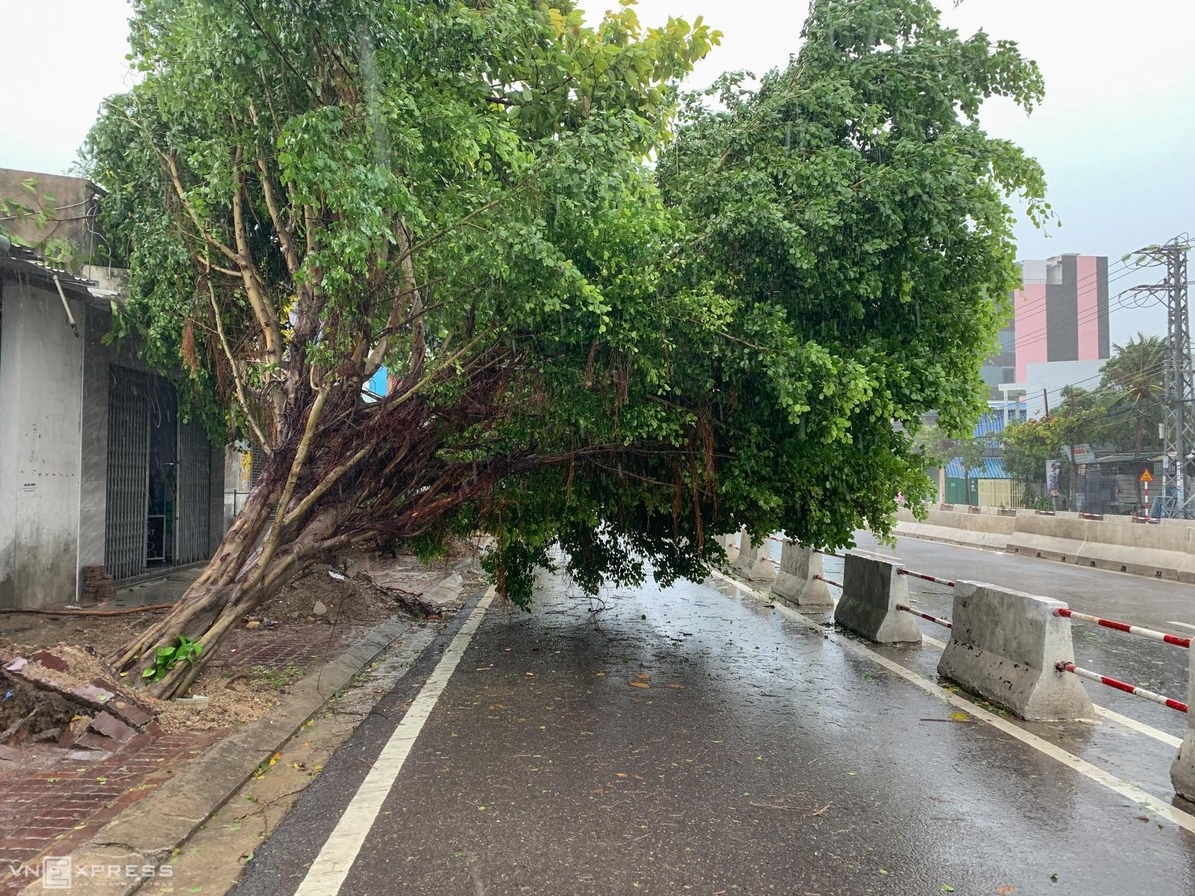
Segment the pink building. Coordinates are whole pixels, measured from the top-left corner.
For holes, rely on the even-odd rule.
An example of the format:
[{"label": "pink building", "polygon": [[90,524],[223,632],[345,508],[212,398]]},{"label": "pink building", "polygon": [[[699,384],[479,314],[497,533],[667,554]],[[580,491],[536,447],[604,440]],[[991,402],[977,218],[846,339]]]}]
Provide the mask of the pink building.
[{"label": "pink building", "polygon": [[1014,319],[1001,334],[1001,354],[990,360],[983,370],[984,378],[993,388],[993,398],[1000,398],[996,387],[1002,383],[1026,383],[1028,365],[1043,362],[1104,360],[1110,357],[1108,270],[1107,257],[1067,254],[1040,261],[1022,261],[1023,286],[1013,294]]}]

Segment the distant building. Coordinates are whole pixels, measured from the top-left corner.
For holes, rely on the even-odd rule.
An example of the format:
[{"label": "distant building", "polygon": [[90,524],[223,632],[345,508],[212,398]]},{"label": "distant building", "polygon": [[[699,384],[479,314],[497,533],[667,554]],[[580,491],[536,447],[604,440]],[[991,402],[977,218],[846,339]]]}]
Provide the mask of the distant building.
[{"label": "distant building", "polygon": [[[1044,412],[1043,390],[1055,393],[1058,388],[1097,376],[1100,367],[1110,356],[1108,261],[1104,256],[1065,254],[1042,261],[1022,261],[1022,287],[1013,294],[1014,317],[1000,334],[1001,352],[982,367],[982,376],[991,389],[990,400],[1003,403],[1007,393],[1021,392],[1029,404],[1029,415],[1034,418]],[[999,388],[1013,384],[1021,388],[1014,390]]]}]

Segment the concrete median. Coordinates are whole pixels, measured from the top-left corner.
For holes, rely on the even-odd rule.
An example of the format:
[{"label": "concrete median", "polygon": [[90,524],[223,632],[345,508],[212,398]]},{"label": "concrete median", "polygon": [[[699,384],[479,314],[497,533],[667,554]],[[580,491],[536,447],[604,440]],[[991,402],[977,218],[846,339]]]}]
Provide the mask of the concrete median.
[{"label": "concrete median", "polygon": [[750,581],[759,582],[770,582],[776,578],[776,566],[769,554],[770,547],[768,538],[758,542],[754,541],[745,530],[740,535],[738,556],[733,565],[734,570]]},{"label": "concrete median", "polygon": [[896,534],[909,537],[963,546],[977,547],[1004,551],[1014,530],[1015,518],[1009,514],[1005,514],[986,508],[980,514],[950,510],[930,509],[924,522],[917,520],[909,510],[903,508],[898,512]]},{"label": "concrete median", "polygon": [[786,602],[802,608],[828,608],[835,605],[827,585],[819,577],[823,575],[823,555],[797,543],[786,540],[782,545],[780,566],[771,592]]},{"label": "concrete median", "polygon": [[1089,720],[1095,717],[1093,705],[1077,676],[1055,670],[1055,662],[1075,662],[1070,620],[1053,615],[1054,608],[1066,608],[1065,603],[981,583],[958,581],[955,591],[951,638],[938,667],[938,673],[962,686],[966,690],[1029,721]]},{"label": "concrete median", "polygon": [[1008,552],[1064,562],[1075,562],[1087,541],[1088,521],[1080,519],[1076,515],[1066,516],[1039,514],[1033,511],[1019,511],[1016,517],[1014,529],[1007,546]]},{"label": "concrete median", "polygon": [[889,644],[921,644],[922,632],[911,614],[896,609],[898,604],[908,605],[908,580],[899,572],[905,567],[886,558],[874,557],[853,551],[847,554],[844,563],[843,593],[835,608],[834,619],[837,624],[876,643]]},{"label": "concrete median", "polygon": [[1190,533],[1189,526],[1177,525],[1180,521],[1164,521],[1170,525],[1150,525],[1133,523],[1126,518],[1089,522],[1087,540],[1078,555],[1077,562],[1087,566],[1177,581],[1191,556],[1188,552]]}]

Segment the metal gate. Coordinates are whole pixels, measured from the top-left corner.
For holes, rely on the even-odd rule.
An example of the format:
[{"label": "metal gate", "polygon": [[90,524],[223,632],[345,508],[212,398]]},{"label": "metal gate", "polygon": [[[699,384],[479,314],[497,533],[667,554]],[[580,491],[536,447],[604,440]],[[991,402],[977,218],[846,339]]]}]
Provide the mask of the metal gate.
[{"label": "metal gate", "polygon": [[211,452],[209,442],[203,426],[195,421],[185,423],[180,420],[178,442],[177,512],[174,563],[187,564],[207,559],[210,524]]},{"label": "metal gate", "polygon": [[127,579],[143,572],[146,564],[149,437],[150,375],[128,368],[111,365],[108,404],[108,434],[105,537],[105,566],[115,580]]}]

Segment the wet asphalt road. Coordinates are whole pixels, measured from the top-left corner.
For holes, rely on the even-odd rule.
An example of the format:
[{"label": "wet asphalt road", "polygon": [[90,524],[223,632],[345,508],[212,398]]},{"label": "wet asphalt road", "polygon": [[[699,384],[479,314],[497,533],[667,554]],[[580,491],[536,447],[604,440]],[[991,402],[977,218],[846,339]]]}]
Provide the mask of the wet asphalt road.
[{"label": "wet asphalt road", "polygon": [[[1195,891],[1195,836],[987,724],[961,719],[940,696],[885,669],[845,639],[729,586],[683,585],[610,592],[594,605],[557,579],[544,581],[536,611],[528,616],[491,608],[417,740],[340,891],[352,895],[437,894],[783,893],[804,896],[839,894],[1049,894],[1187,896]],[[248,868],[235,894],[291,895],[438,655],[434,648],[336,756]],[[1053,726],[1049,734],[1071,748],[1089,748],[1101,726]],[[911,668],[936,661],[936,649],[894,653]],[[1169,787],[1146,788],[1168,801]]]}]

